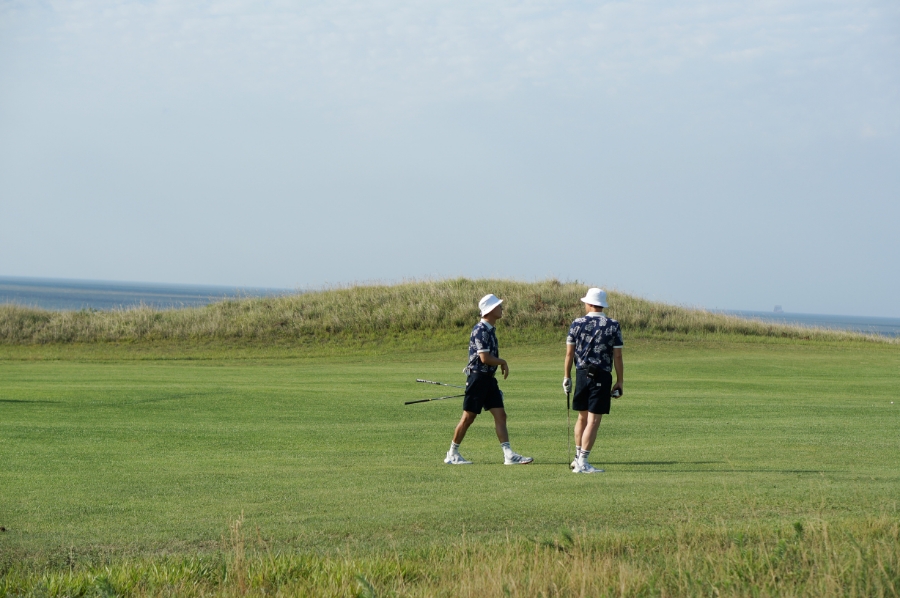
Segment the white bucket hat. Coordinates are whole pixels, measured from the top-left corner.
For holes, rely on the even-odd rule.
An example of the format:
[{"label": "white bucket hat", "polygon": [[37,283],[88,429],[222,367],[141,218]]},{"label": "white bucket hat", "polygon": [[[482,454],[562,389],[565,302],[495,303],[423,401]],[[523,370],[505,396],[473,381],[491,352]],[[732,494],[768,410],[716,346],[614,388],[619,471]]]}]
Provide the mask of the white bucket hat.
[{"label": "white bucket hat", "polygon": [[605,291],[599,288],[589,288],[585,296],[580,300],[586,304],[608,308],[607,295]]},{"label": "white bucket hat", "polygon": [[483,316],[489,313],[504,301],[492,294],[488,294],[481,299],[478,304],[482,316]]}]

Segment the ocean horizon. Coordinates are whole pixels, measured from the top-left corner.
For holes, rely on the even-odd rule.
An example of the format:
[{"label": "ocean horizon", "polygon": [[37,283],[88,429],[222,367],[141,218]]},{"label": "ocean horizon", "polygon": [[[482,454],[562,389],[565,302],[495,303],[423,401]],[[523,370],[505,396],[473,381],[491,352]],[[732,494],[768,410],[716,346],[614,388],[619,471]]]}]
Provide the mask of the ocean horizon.
[{"label": "ocean horizon", "polygon": [[[297,289],[204,285],[81,280],[0,276],[0,304],[12,304],[56,311],[105,310],[124,309],[141,305],[162,309],[200,306],[231,298],[274,296],[303,292]],[[852,331],[894,337],[900,336],[900,318],[737,310],[718,309],[713,311],[752,320],[810,327]]]},{"label": "ocean horizon", "polygon": [[123,309],[143,305],[161,309],[200,306],[230,298],[275,296],[300,292],[299,290],[230,286],[79,280],[0,276],[0,304],[12,303],[18,305],[56,311],[105,310]]},{"label": "ocean horizon", "polygon": [[875,317],[863,316],[795,313],[787,312],[772,312],[737,310],[712,310],[718,313],[731,315],[751,320],[760,320],[766,322],[815,328],[823,328],[837,330],[844,330],[893,337],[900,337],[900,318]]}]

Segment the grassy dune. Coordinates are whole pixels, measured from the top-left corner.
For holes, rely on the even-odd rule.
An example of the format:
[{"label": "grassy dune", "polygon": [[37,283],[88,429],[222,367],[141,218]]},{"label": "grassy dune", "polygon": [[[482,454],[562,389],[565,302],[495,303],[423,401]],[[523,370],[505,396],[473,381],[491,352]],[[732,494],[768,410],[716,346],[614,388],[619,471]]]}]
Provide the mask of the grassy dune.
[{"label": "grassy dune", "polygon": [[[249,343],[319,343],[326,339],[340,343],[380,342],[426,335],[445,345],[458,343],[457,333],[468,331],[477,315],[476,304],[479,298],[490,291],[505,299],[507,308],[504,325],[507,343],[521,338],[543,340],[555,339],[581,311],[579,300],[586,285],[549,280],[532,284],[507,280],[474,280],[462,279],[416,282],[387,286],[360,286],[268,298],[253,298],[221,301],[204,307],[163,310],[141,307],[112,311],[55,312],[12,305],[0,305],[0,344],[38,344],[161,341],[233,341]],[[672,335],[723,335],[799,339],[865,339],[886,341],[863,335],[771,324],[644,300],[631,295],[611,292],[609,313],[621,322],[629,337]]]}]

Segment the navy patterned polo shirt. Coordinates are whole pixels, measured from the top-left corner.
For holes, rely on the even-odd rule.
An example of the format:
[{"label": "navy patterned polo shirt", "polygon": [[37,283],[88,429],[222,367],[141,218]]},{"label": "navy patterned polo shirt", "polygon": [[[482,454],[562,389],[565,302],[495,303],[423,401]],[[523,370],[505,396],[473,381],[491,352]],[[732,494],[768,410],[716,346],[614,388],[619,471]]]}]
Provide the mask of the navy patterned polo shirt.
[{"label": "navy patterned polo shirt", "polygon": [[467,365],[463,372],[468,375],[475,373],[486,373],[493,374],[496,370],[498,366],[490,366],[482,363],[478,354],[480,352],[486,352],[499,359],[499,346],[494,327],[485,320],[482,320],[474,326],[471,334],[468,352],[469,360]]},{"label": "navy patterned polo shirt", "polygon": [[600,366],[604,371],[611,372],[613,365],[613,348],[623,348],[623,341],[620,327],[617,321],[606,317],[602,312],[593,312],[572,322],[566,343],[575,346],[575,363],[577,369],[584,369],[590,364]]}]

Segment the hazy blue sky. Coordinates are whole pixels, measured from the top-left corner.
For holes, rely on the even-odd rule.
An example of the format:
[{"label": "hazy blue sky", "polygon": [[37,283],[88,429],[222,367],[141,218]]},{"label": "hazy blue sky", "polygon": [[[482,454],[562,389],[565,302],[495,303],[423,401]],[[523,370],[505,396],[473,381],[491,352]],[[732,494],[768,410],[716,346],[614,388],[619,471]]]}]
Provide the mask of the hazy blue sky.
[{"label": "hazy blue sky", "polygon": [[805,312],[900,316],[900,2],[893,0],[613,2],[524,1],[332,2],[0,1],[0,275],[286,287],[453,276],[574,279],[689,306]]}]

